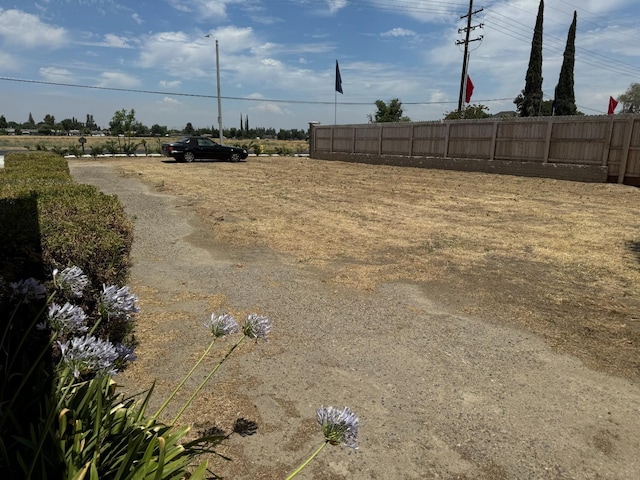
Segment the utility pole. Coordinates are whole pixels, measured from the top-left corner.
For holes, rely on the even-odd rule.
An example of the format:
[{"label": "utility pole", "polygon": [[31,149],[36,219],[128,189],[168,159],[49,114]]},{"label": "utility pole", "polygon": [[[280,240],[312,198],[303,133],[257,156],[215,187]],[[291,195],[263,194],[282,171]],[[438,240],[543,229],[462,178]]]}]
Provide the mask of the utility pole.
[{"label": "utility pole", "polygon": [[[216,38],[215,42],[216,58],[216,66],[217,88],[218,119],[219,133],[219,141],[220,145],[223,145],[223,130],[222,121],[221,98],[220,77],[219,56],[219,52],[218,41]],[[213,35],[208,34],[204,36],[209,38]]]},{"label": "utility pole", "polygon": [[458,107],[458,111],[462,110],[465,88],[466,90],[466,83],[468,63],[468,46],[470,42],[482,40],[483,36],[482,35],[474,39],[470,39],[470,32],[477,28],[481,28],[485,25],[481,24],[471,26],[472,16],[484,10],[481,8],[473,12],[473,0],[470,0],[468,14],[460,17],[462,19],[467,18],[467,27],[458,30],[458,33],[465,32],[465,40],[460,40],[456,42],[456,45],[464,44],[464,55],[460,87]]}]

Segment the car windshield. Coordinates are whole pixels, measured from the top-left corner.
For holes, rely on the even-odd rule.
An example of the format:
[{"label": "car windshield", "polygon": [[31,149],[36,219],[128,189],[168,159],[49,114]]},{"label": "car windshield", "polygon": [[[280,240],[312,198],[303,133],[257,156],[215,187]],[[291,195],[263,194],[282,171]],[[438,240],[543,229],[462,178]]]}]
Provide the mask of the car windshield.
[{"label": "car windshield", "polygon": [[188,143],[190,139],[190,137],[184,137],[180,139],[175,143]]}]

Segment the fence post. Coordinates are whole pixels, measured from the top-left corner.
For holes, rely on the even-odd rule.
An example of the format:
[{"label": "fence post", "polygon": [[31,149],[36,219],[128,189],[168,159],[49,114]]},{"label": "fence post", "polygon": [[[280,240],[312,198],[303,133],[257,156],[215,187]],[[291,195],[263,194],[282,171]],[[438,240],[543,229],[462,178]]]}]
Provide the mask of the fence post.
[{"label": "fence post", "polygon": [[351,152],[352,154],[355,153],[356,149],[356,132],[357,128],[354,126],[352,130],[352,147]]},{"label": "fence post", "polygon": [[382,155],[382,148],[383,134],[383,130],[382,123],[380,123],[378,129],[379,127],[378,146],[378,155]]},{"label": "fence post", "polygon": [[498,120],[494,120],[493,124],[492,137],[491,149],[490,153],[489,160],[493,161],[495,157],[495,153],[497,142]]},{"label": "fence post", "polygon": [[415,125],[411,125],[410,127],[409,144],[409,156],[413,156],[413,138]]},{"label": "fence post", "polygon": [[625,133],[625,137],[618,175],[618,183],[624,183],[624,179],[626,171],[629,156],[630,152],[630,146],[633,132],[634,122],[634,117],[631,115],[627,123],[628,130]]},{"label": "fence post", "polygon": [[330,127],[330,133],[331,131],[330,140],[330,153],[333,153],[334,149],[334,133],[335,125]]},{"label": "fence post", "polygon": [[606,132],[605,143],[603,149],[602,162],[602,166],[607,166],[609,161],[611,147],[611,143],[614,125],[614,116],[610,114],[608,121],[607,134]]},{"label": "fence post", "polygon": [[444,144],[443,158],[447,158],[448,156],[449,137],[450,131],[450,125],[451,125],[448,121],[446,124]]},{"label": "fence post", "polygon": [[543,163],[544,164],[548,163],[550,150],[552,133],[554,121],[552,117],[547,120],[547,130],[545,140],[545,145]]},{"label": "fence post", "polygon": [[309,156],[312,157],[315,153],[316,137],[315,139],[316,133],[316,129],[315,127],[320,123],[316,121],[310,121],[309,124]]}]

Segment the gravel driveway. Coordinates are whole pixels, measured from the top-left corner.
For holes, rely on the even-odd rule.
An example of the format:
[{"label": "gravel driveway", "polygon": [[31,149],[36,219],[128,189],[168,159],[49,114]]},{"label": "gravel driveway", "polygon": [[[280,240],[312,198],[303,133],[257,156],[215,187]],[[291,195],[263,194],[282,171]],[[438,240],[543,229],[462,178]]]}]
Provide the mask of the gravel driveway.
[{"label": "gravel driveway", "polygon": [[[359,451],[332,446],[315,459],[299,478],[332,479],[421,479],[425,478],[504,479],[636,479],[640,468],[640,389],[635,382],[587,369],[577,358],[552,352],[542,340],[530,333],[454,314],[432,300],[433,295],[419,284],[389,283],[373,293],[354,291],[324,282],[321,273],[297,266],[293,259],[262,249],[231,250],[214,242],[199,226],[188,199],[155,193],[134,176],[126,176],[106,161],[70,161],[71,172],[77,181],[96,185],[105,193],[117,194],[136,223],[131,286],[140,298],[138,362],[119,379],[131,390],[157,379],[158,400],[171,389],[210,340],[201,325],[213,310],[226,310],[240,316],[254,311],[271,317],[274,331],[268,344],[244,343],[201,395],[184,420],[194,423],[196,430],[215,426],[228,430],[238,416],[257,422],[257,434],[246,437],[232,436],[221,450],[233,461],[213,460],[213,471],[228,478],[284,478],[323,441],[313,415],[320,405],[349,406],[360,418]],[[231,344],[224,340],[218,350],[218,359]]]}]

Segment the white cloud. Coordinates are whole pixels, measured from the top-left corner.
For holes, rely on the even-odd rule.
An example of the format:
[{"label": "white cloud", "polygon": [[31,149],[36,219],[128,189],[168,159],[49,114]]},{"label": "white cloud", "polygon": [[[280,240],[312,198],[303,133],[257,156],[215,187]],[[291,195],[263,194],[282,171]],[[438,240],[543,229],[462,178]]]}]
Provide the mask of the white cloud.
[{"label": "white cloud", "polygon": [[179,80],[175,80],[171,81],[165,80],[161,80],[159,83],[160,87],[165,88],[176,88],[178,87],[183,83]]},{"label": "white cloud", "polygon": [[227,6],[233,4],[242,4],[246,2],[243,0],[218,0],[214,1],[208,0],[170,0],[171,6],[177,10],[189,13],[195,13],[194,19],[201,22],[205,20],[214,19],[218,20],[227,18]]},{"label": "white cloud", "polygon": [[252,112],[257,112],[270,114],[275,115],[287,115],[293,113],[285,108],[284,108],[279,104],[271,102],[262,102],[256,106],[249,109]]},{"label": "white cloud", "polygon": [[144,22],[138,13],[133,13],[131,16],[131,17],[138,25],[142,25]]},{"label": "white cloud", "polygon": [[162,104],[164,105],[168,105],[172,106],[173,105],[178,105],[182,103],[173,98],[165,96],[162,100]]},{"label": "white cloud", "polygon": [[107,47],[122,48],[131,48],[126,38],[113,34],[105,34],[104,41],[102,45]]},{"label": "white cloud", "polygon": [[22,65],[18,58],[10,54],[0,51],[0,72],[12,71],[19,70]]},{"label": "white cloud", "polygon": [[132,88],[140,85],[140,81],[133,76],[126,73],[120,72],[103,72],[101,75],[101,79],[96,86],[102,87],[123,88]]},{"label": "white cloud", "polygon": [[53,67],[43,67],[38,70],[40,74],[46,81],[55,82],[68,82],[72,80],[71,72],[63,68]]},{"label": "white cloud", "polygon": [[327,0],[327,4],[331,13],[333,13],[337,12],[347,6],[348,3],[347,0]]},{"label": "white cloud", "polygon": [[417,33],[409,29],[401,28],[394,28],[390,30],[381,34],[382,37],[406,37],[415,36],[416,34]]},{"label": "white cloud", "polygon": [[229,26],[215,30],[210,34],[212,38],[204,38],[204,34],[188,35],[183,32],[163,32],[155,34],[143,39],[140,56],[141,67],[149,68],[162,67],[166,74],[174,76],[197,77],[210,76],[212,70],[215,66],[215,39],[219,40],[219,48],[221,63],[227,68],[236,68],[237,63],[234,55],[243,51],[249,51],[259,44],[251,28],[240,28]]},{"label": "white cloud", "polygon": [[28,48],[47,46],[55,48],[60,47],[67,43],[67,33],[64,28],[51,26],[44,23],[36,16],[17,9],[6,10],[0,9],[0,37],[7,43]]}]

